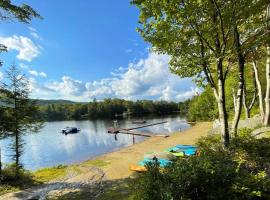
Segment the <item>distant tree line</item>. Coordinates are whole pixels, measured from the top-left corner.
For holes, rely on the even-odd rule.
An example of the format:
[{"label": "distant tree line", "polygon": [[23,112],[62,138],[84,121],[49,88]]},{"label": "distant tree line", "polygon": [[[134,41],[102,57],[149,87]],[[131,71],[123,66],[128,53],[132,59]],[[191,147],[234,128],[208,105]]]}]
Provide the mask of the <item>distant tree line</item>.
[{"label": "distant tree line", "polygon": [[95,101],[87,103],[72,103],[68,104],[66,103],[62,103],[44,104],[39,106],[40,114],[46,121],[69,120],[95,119],[102,118],[113,118],[116,116],[127,115],[138,116],[136,115],[156,114],[160,115],[176,113],[180,111],[183,115],[188,112],[188,101],[179,103],[174,102],[160,101],[143,100],[133,101],[129,101],[121,99],[106,99],[103,101]]}]

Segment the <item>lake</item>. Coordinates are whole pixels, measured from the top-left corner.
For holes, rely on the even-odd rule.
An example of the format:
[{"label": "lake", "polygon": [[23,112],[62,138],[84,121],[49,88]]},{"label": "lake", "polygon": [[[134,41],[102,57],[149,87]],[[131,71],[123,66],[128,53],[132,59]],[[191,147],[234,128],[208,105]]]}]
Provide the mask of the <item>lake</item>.
[{"label": "lake", "polygon": [[[95,157],[133,144],[133,136],[130,135],[118,134],[116,139],[114,135],[106,133],[108,128],[113,126],[113,120],[86,120],[84,121],[68,121],[46,122],[41,130],[37,133],[30,133],[24,134],[23,139],[25,143],[24,148],[24,153],[21,160],[25,168],[30,170],[34,170],[45,167],[55,166],[61,164],[70,164],[79,162],[90,159]],[[190,127],[186,122],[185,119],[179,116],[169,116],[167,117],[149,117],[141,118],[138,120],[146,120],[147,124],[152,123],[157,123],[163,121],[167,121],[167,123],[139,129],[137,131],[151,132],[157,134],[165,133],[169,134],[176,131],[181,131]],[[11,163],[9,155],[13,153],[8,148],[12,143],[12,138],[7,138],[0,141],[0,145],[2,150],[2,163]],[[65,126],[73,126],[78,128],[82,131],[76,134],[71,134],[65,135],[60,132]],[[133,118],[131,119],[118,119],[120,127],[135,127],[141,125],[132,124],[133,121],[138,119]],[[135,144],[148,138],[139,136],[135,136]]]}]

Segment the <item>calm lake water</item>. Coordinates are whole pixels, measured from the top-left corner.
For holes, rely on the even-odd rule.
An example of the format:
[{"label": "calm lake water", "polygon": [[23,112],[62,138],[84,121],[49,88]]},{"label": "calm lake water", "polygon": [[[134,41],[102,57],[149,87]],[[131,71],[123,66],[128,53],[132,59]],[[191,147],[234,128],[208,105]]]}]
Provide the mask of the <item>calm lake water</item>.
[{"label": "calm lake water", "polygon": [[[29,133],[24,135],[23,138],[25,143],[24,148],[24,153],[21,160],[25,168],[31,170],[35,170],[39,168],[55,166],[61,164],[69,164],[78,162],[93,158],[99,155],[113,151],[133,144],[133,137],[129,135],[118,134],[116,141],[114,135],[108,134],[106,129],[113,126],[113,120],[93,120],[91,121],[66,121],[48,122],[44,124],[44,126],[39,133]],[[155,123],[163,121],[168,121],[167,123],[139,129],[139,131],[150,132],[158,134],[163,133],[171,133],[177,131],[186,129],[190,127],[186,122],[184,118],[177,116],[171,116],[169,117],[157,118],[149,117],[143,119],[150,123]],[[10,152],[8,147],[12,144],[11,138],[0,140],[0,144],[2,151],[2,162],[6,163],[10,162],[10,156],[13,152]],[[66,135],[59,132],[66,126],[74,126],[82,130],[79,133]],[[132,119],[128,119],[118,120],[120,127],[134,127],[139,126],[131,123],[137,119]],[[145,137],[135,136],[135,144],[146,139]]]}]

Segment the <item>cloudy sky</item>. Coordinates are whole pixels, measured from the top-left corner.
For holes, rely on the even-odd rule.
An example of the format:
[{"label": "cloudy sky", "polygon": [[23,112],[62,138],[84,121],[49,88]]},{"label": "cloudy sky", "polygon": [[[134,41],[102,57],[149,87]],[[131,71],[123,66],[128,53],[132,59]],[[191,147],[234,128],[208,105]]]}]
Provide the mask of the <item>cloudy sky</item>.
[{"label": "cloudy sky", "polygon": [[26,74],[29,79],[32,97],[46,99],[64,99],[78,101],[88,101],[95,98],[101,100],[105,98],[122,98],[134,100],[139,99],[168,100],[181,101],[191,97],[196,89],[190,79],[182,79],[170,73],[168,67],[168,56],[155,54],[149,50],[151,46],[143,40],[136,31],[138,16],[138,10],[129,4],[129,0],[119,0],[115,1],[109,0],[92,1],[78,0],[48,0],[44,1],[28,0],[13,0],[15,4],[25,3],[30,5],[38,11],[44,19],[40,20],[35,19],[28,25],[15,22],[1,22],[0,37],[0,42],[8,47],[9,52],[1,54],[0,58],[4,61],[4,65],[0,70],[0,79],[2,79],[5,68],[14,63]]}]

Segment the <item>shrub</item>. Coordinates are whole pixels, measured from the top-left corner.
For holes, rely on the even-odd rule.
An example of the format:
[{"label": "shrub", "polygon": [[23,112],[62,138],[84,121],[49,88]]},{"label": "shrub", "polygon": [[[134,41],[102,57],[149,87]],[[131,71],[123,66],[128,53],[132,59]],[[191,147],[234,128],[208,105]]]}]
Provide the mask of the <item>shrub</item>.
[{"label": "shrub", "polygon": [[219,136],[211,136],[201,139],[198,144],[200,156],[186,157],[180,159],[176,161],[170,166],[161,171],[157,166],[150,165],[147,172],[140,175],[135,181],[134,188],[136,194],[136,199],[145,200],[151,200],[158,199],[167,200],[172,199],[176,200],[181,199],[241,199],[270,199],[270,180],[269,182],[270,173],[269,169],[270,163],[270,139],[256,139],[249,134],[251,131],[246,129],[239,132],[239,136],[232,139],[228,149],[224,149],[221,144]]},{"label": "shrub", "polygon": [[134,187],[135,191],[140,191],[137,193],[135,193],[135,199],[148,200],[152,199],[159,200],[171,199],[170,196],[169,189],[168,187],[170,186],[167,182],[165,174],[160,172],[159,164],[157,161],[152,163],[147,164],[146,168],[148,169],[147,173],[139,174],[135,182],[132,182],[132,186]]}]

